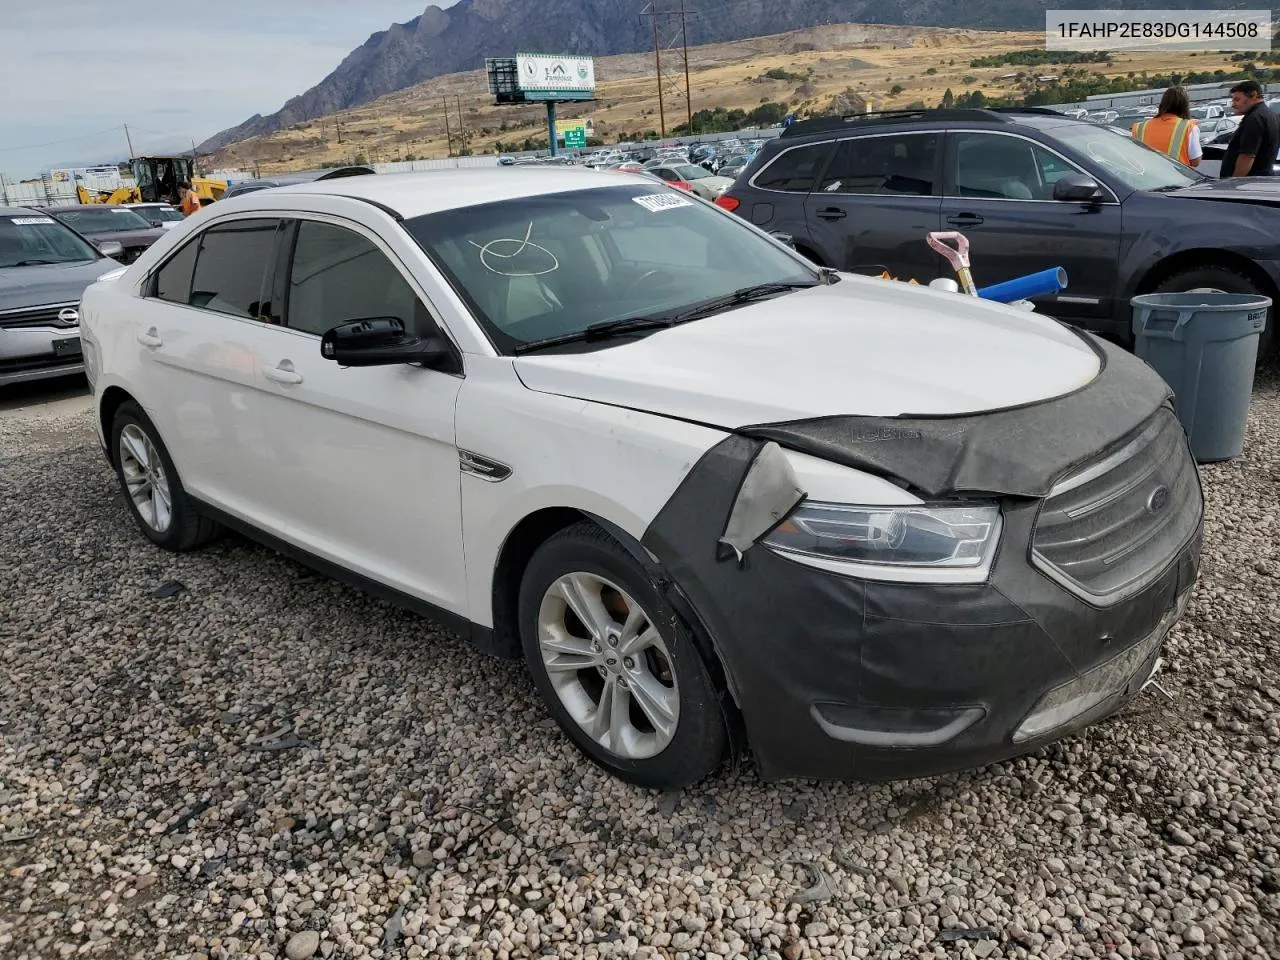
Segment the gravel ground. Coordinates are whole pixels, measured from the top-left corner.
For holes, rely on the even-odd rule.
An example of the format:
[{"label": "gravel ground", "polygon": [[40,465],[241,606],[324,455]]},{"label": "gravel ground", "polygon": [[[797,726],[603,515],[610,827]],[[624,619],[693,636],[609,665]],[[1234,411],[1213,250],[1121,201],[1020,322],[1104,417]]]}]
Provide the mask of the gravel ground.
[{"label": "gravel ground", "polygon": [[0,955],[7,958],[532,956],[597,957],[1280,957],[1280,640],[1277,494],[1280,490],[1280,378],[1270,373],[1258,384],[1245,460],[1205,469],[1210,499],[1203,576],[1187,617],[1170,638],[1163,684],[1173,701],[1148,693],[1120,717],[1028,757],[970,774],[881,786],[761,782],[748,766],[675,796],[626,787],[583,762],[546,718],[520,665],[490,660],[433,627],[238,539],[180,558],[152,548],[134,531],[84,416],[0,421],[3,553],[0,557]]}]

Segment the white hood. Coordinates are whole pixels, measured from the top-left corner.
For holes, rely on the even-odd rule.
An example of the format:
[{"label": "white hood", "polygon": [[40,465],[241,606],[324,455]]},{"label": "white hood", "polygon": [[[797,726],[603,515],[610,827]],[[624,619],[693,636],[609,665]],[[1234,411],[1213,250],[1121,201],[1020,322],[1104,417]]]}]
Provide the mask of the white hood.
[{"label": "white hood", "polygon": [[807,289],[578,354],[534,354],[515,359],[515,370],[531,390],[636,409],[730,429],[760,423],[831,416],[953,415],[978,412],[1049,399],[1083,387],[1101,371],[1098,356],[1076,334],[1048,318],[961,295],[875,279],[847,276],[841,283]]}]

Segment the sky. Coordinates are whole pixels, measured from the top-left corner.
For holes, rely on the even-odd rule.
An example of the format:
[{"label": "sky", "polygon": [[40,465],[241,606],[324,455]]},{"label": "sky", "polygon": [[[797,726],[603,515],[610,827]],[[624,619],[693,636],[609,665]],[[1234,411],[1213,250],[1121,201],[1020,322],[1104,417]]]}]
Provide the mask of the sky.
[{"label": "sky", "polygon": [[0,90],[9,91],[0,102],[0,173],[11,179],[35,176],[52,167],[118,161],[129,156],[123,125],[128,123],[136,155],[182,150],[257,113],[267,115],[322,79],[371,34],[420,15],[430,2],[445,8],[457,0],[226,0],[194,5],[109,4],[99,0],[17,0],[4,11],[5,54],[0,59]]}]

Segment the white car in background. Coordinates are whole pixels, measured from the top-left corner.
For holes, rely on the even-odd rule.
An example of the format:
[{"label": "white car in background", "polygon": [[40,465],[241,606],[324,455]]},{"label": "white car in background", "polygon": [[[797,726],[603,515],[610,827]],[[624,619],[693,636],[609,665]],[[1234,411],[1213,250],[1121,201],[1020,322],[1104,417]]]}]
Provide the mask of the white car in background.
[{"label": "white car in background", "polygon": [[622,778],[655,788],[685,785],[711,774],[732,750],[750,750],[765,777],[899,778],[980,765],[1036,748],[1116,711],[1147,684],[1197,576],[1202,510],[1200,481],[1162,380],[1132,355],[1045,317],[964,296],[821,269],[744,220],[646,176],[510,168],[364,177],[284,187],[219,202],[166,235],[135,263],[84,293],[81,331],[102,444],[140,533],[167,550],[194,549],[228,526],[449,626],[487,652],[524,659],[547,708],[580,751]]}]

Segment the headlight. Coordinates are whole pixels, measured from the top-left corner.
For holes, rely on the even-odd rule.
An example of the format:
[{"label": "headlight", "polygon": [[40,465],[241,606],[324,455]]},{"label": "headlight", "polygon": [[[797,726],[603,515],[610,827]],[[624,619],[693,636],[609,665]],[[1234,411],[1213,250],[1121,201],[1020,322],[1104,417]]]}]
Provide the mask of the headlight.
[{"label": "headlight", "polygon": [[797,561],[836,572],[874,579],[913,582],[973,583],[986,581],[999,539],[1002,518],[996,504],[978,504],[958,506],[863,506],[805,501],[762,541],[775,551]]}]

